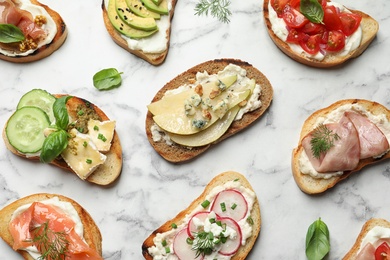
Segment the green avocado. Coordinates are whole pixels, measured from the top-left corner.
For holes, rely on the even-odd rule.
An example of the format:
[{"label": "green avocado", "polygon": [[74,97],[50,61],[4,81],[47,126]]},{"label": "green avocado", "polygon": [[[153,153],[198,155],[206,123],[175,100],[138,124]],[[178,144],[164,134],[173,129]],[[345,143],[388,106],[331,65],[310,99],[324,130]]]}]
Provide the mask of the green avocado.
[{"label": "green avocado", "polygon": [[136,39],[144,38],[149,36],[157,32],[159,30],[157,29],[150,31],[139,30],[132,27],[123,22],[117,14],[115,4],[116,0],[109,0],[108,8],[107,11],[108,17],[114,28],[120,33],[128,37]]},{"label": "green avocado", "polygon": [[159,4],[163,1],[161,0],[152,0],[156,5],[161,5]]},{"label": "green avocado", "polygon": [[167,0],[162,0],[160,4],[158,5],[155,4],[153,0],[141,0],[145,7],[151,11],[164,15],[166,15],[169,13],[168,9],[168,5]]},{"label": "green avocado", "polygon": [[126,0],[126,2],[130,10],[135,14],[141,17],[145,17],[146,18],[148,17],[156,19],[160,19],[160,14],[155,12],[151,11],[145,7],[141,1],[142,0]]},{"label": "green avocado", "polygon": [[157,25],[155,19],[151,18],[145,18],[135,15],[129,8],[125,0],[116,0],[115,5],[116,3],[116,11],[119,16],[122,20],[124,22],[130,26],[136,29],[147,31],[151,31],[157,29]]}]

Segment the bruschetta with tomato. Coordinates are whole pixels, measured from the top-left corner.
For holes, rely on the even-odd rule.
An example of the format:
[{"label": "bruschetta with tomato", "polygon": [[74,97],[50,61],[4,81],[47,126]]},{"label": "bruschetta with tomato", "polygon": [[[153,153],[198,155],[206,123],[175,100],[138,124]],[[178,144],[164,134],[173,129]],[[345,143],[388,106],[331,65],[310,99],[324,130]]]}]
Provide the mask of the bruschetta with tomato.
[{"label": "bruschetta with tomato", "polygon": [[46,5],[42,4],[36,0],[0,0],[0,59],[12,62],[21,63],[30,62],[42,59],[50,55],[60,47],[64,42],[67,36],[67,27],[61,16],[55,11],[50,8]]},{"label": "bruschetta with tomato", "polygon": [[357,57],[363,53],[374,39],[378,31],[379,27],[378,22],[370,16],[360,11],[349,9],[342,5],[336,2],[324,0],[313,1],[307,0],[265,0],[263,4],[264,17],[268,32],[270,37],[280,50],[293,59],[303,64],[320,68],[333,67],[341,64],[352,58]]},{"label": "bruschetta with tomato", "polygon": [[295,181],[301,190],[309,194],[315,194],[323,192],[329,189],[355,172],[370,164],[385,160],[390,158],[389,148],[390,136],[390,111],[384,106],[376,102],[360,99],[349,99],[345,100],[341,100],[325,108],[319,110],[310,115],[303,125],[297,147],[293,149],[292,158],[292,170]]}]

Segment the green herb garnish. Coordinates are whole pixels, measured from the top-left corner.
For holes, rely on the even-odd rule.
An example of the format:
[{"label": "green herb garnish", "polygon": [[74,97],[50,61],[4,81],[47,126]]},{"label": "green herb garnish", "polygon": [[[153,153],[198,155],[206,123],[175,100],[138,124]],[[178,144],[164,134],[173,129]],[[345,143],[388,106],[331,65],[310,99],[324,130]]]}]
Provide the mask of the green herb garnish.
[{"label": "green herb garnish", "polygon": [[109,69],[104,69],[96,73],[93,77],[93,85],[99,90],[108,90],[121,85],[122,80],[121,76],[122,72],[118,72],[117,69],[113,68],[107,68]]},{"label": "green herb garnish", "polygon": [[314,23],[322,23],[324,15],[324,11],[319,1],[317,0],[301,0],[300,3],[300,12],[310,21]]},{"label": "green herb garnish", "polygon": [[177,225],[174,223],[172,223],[171,226],[174,230],[175,229],[177,228]]},{"label": "green herb garnish", "polygon": [[324,125],[320,124],[313,132],[311,141],[310,141],[312,153],[315,158],[320,158],[321,153],[326,153],[330,148],[334,146],[334,141],[336,141],[340,139],[340,137],[335,133]]},{"label": "green herb garnish", "polygon": [[210,201],[206,200],[202,202],[201,205],[203,208],[207,208],[210,204]]},{"label": "green herb garnish", "polygon": [[226,205],[223,201],[221,204],[220,202],[220,206],[223,213],[224,212],[226,211]]},{"label": "green herb garnish", "polygon": [[330,250],[330,246],[329,231],[327,226],[320,218],[314,222],[309,226],[306,237],[306,255],[308,258],[308,260],[316,260],[323,259],[327,255]]},{"label": "green herb garnish", "polygon": [[229,17],[231,13],[229,9],[230,1],[228,0],[201,0],[196,4],[195,9],[195,14],[199,16],[203,14],[207,16],[209,12],[210,12],[212,16],[217,18],[220,21],[225,23],[229,23],[230,22]]},{"label": "green herb garnish", "polygon": [[21,29],[14,25],[10,24],[0,24],[0,42],[3,43],[12,43],[24,41],[25,37]]},{"label": "green herb garnish", "polygon": [[212,252],[215,244],[214,243],[214,236],[212,232],[207,232],[203,231],[196,234],[192,248],[196,251],[196,254],[195,258],[199,257],[200,256],[210,255]]},{"label": "green herb garnish", "polygon": [[107,140],[107,139],[103,134],[99,133],[98,135],[98,139],[99,139],[104,142],[108,141]]},{"label": "green herb garnish", "polygon": [[90,159],[86,159],[86,163],[88,164],[92,164],[92,160]]},{"label": "green herb garnish", "polygon": [[36,259],[38,260],[51,259],[66,259],[66,254],[68,250],[69,241],[67,240],[65,232],[55,232],[49,228],[48,221],[37,227],[32,230],[33,237],[32,241],[37,248],[42,255]]}]

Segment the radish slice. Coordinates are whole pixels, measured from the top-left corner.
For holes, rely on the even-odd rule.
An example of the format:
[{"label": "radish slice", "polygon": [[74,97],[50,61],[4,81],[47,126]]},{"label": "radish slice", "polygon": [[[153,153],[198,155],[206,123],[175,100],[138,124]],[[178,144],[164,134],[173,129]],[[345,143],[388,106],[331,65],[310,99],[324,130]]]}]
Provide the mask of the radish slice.
[{"label": "radish slice", "polygon": [[178,258],[182,260],[191,259],[196,259],[196,251],[192,249],[191,245],[187,243],[188,234],[187,233],[187,229],[181,229],[176,235],[173,242],[173,250],[175,254]]},{"label": "radish slice", "polygon": [[[246,200],[243,195],[239,191],[232,189],[229,189],[222,191],[217,194],[212,206],[211,210],[215,212],[218,216],[223,217],[229,217],[237,221],[243,219],[247,213],[248,209],[248,205]],[[221,202],[225,204],[225,210],[224,212],[221,206]]]},{"label": "radish slice", "polygon": [[222,244],[220,249],[219,252],[221,255],[230,256],[235,254],[238,250],[241,245],[242,240],[242,236],[241,229],[237,222],[231,218],[227,217],[222,217],[218,219],[222,223],[235,230],[237,234],[235,239],[228,238],[226,242]]},{"label": "radish slice", "polygon": [[188,221],[187,232],[188,236],[192,239],[194,238],[194,234],[198,232],[199,232],[195,223],[194,222],[194,218],[197,218],[200,222],[204,223],[210,213],[209,211],[201,211],[203,212],[198,212],[192,216],[189,222]]}]

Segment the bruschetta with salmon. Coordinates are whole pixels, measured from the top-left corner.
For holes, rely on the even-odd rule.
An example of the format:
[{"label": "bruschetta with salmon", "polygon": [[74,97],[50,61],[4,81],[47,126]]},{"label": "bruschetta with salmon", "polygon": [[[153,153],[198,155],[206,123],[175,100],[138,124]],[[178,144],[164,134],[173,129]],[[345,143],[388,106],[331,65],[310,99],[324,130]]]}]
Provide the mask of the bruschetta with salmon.
[{"label": "bruschetta with salmon", "polygon": [[41,193],[31,195],[17,200],[6,206],[0,210],[0,236],[6,243],[27,260],[38,259],[79,259],[102,260],[102,239],[100,231],[89,213],[83,207],[73,200],[62,195]]},{"label": "bruschetta with salmon", "polygon": [[339,101],[325,108],[319,110],[314,113],[304,122],[300,136],[298,146],[293,150],[292,157],[292,171],[296,182],[302,191],[311,194],[321,193],[337,184],[339,182],[368,165],[390,158],[389,148],[390,132],[390,111],[384,106],[378,103],[372,101],[359,99],[348,99]]}]

